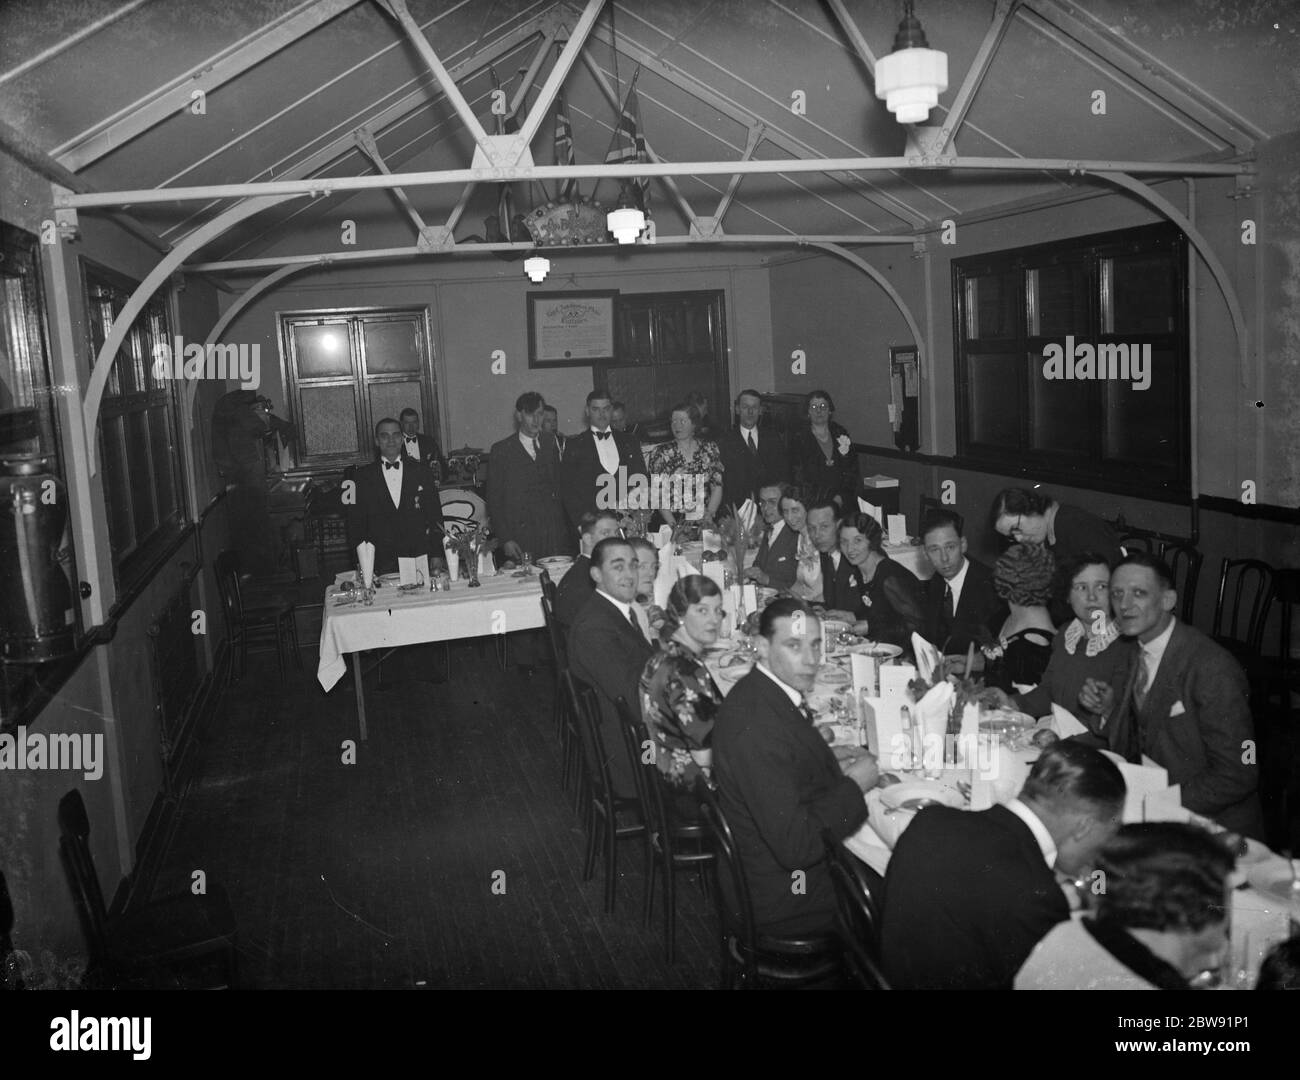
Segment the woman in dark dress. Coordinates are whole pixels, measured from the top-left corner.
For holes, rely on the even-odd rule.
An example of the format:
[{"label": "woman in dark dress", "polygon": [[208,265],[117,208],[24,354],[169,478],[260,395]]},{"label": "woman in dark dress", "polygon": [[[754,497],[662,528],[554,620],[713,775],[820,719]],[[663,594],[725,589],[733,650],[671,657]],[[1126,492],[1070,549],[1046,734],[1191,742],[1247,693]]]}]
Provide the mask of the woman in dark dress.
[{"label": "woman in dark dress", "polygon": [[925,616],[920,601],[920,584],[911,572],[883,552],[883,531],[872,516],[855,512],[841,522],[840,545],[842,554],[855,569],[849,583],[860,598],[853,612],[827,612],[827,616],[853,622],[856,632],[868,634],[873,641],[909,647],[912,633],[921,633],[925,623]]},{"label": "woman in dark dress", "polygon": [[994,569],[994,591],[1009,604],[1010,613],[1001,630],[998,642],[982,648],[987,661],[985,668],[985,684],[1010,693],[1018,686],[1034,686],[1040,683],[1049,661],[1055,631],[1047,607],[1055,574],[1055,563],[1051,553],[1041,546],[1032,544],[1014,544],[998,559]]},{"label": "woman in dark dress", "polygon": [[835,404],[825,390],[816,390],[808,395],[806,406],[808,425],[795,429],[790,438],[790,457],[795,482],[815,497],[835,498],[845,510],[852,508],[861,483],[858,456],[847,431],[832,419]]}]

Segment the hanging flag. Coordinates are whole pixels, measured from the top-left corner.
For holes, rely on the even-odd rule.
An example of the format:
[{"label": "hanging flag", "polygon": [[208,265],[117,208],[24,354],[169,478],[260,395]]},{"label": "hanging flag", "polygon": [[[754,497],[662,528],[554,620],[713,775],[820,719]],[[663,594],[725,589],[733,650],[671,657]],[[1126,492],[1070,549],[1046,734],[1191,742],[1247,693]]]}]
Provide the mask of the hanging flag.
[{"label": "hanging flag", "polygon": [[[571,128],[564,96],[562,89],[557,96],[557,109],[555,118],[554,141],[554,156],[556,165],[575,165],[576,161]],[[576,178],[567,178],[557,182],[556,201],[564,201],[578,197],[578,192]]]},{"label": "hanging flag", "polygon": [[[631,83],[610,148],[605,159],[607,164],[628,164],[648,162],[644,136],[640,133],[639,106],[635,85],[639,71],[639,67]],[[648,178],[643,177],[632,180],[630,185],[636,204],[648,217],[650,213]],[[623,186],[627,190],[629,186],[626,181]]]}]

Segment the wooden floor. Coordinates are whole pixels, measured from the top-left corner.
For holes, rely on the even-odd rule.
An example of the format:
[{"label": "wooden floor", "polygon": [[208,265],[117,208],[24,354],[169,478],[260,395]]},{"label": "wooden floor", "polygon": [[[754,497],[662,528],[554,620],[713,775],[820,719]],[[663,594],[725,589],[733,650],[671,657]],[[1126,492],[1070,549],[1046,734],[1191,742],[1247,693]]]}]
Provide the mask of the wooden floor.
[{"label": "wooden floor", "polygon": [[410,682],[382,692],[371,675],[366,680],[370,740],[357,744],[356,764],[343,764],[344,742],[358,738],[351,676],[326,696],[315,679],[315,645],[303,649],[304,668],[280,682],[273,656],[257,656],[202,735],[196,777],[185,799],[154,891],[187,889],[196,869],[227,889],[239,921],[241,985],[257,988],[408,987],[701,987],[717,985],[712,911],[693,878],[680,882],[678,960],[665,963],[659,902],[650,929],[641,928],[641,848],[624,841],[616,914],[602,914],[600,865],[592,882],[581,881],[583,833],[558,786],[558,754],[550,712],[553,683],[549,668],[530,675],[501,669],[491,651],[460,643],[451,648],[451,682],[438,685]]}]

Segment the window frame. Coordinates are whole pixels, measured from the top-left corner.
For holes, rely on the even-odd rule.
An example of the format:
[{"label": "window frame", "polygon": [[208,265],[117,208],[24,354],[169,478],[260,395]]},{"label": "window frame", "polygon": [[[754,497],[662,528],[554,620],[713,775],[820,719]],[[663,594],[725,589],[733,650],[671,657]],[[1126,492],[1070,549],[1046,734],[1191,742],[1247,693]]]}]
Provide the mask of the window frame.
[{"label": "window frame", "polygon": [[[1153,496],[1182,501],[1190,496],[1190,354],[1187,239],[1175,225],[1161,223],[972,256],[952,261],[954,386],[958,458],[977,469],[1120,493]],[[1172,352],[1174,380],[1172,416],[1168,436],[1176,448],[1171,463],[1107,455],[1103,453],[1115,410],[1107,404],[1108,379],[1069,384],[1080,390],[1089,434],[1086,452],[1036,448],[1032,431],[1035,370],[1041,371],[1044,345],[1063,342],[1067,332],[1073,334],[1076,342],[1145,344],[1152,345],[1153,362],[1162,351]],[[1103,321],[1111,296],[1102,296],[1103,265],[1118,256],[1147,254],[1167,256],[1173,276],[1172,329],[1165,333],[1103,332]],[[977,418],[972,412],[972,355],[1017,355],[1018,445],[978,441],[973,436]],[[1086,292],[1086,325],[1069,331],[1030,335],[1030,271],[1064,265],[1083,266]],[[1013,334],[994,338],[967,337],[970,316],[967,283],[977,278],[1008,273],[1016,278]]]}]

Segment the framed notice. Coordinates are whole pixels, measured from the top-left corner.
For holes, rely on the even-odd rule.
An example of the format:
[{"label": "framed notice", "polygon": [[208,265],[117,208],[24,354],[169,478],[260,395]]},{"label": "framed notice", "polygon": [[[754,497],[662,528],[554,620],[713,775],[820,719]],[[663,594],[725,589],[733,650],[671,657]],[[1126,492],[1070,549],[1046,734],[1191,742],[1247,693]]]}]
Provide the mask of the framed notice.
[{"label": "framed notice", "polygon": [[578,292],[571,290],[556,292],[527,292],[529,368],[585,366],[614,360],[616,290]]},{"label": "framed notice", "polygon": [[920,410],[920,378],[918,352],[916,346],[898,347],[891,346],[889,350],[890,358],[890,384],[891,390],[889,412],[895,444],[898,448],[910,452],[919,450]]}]

